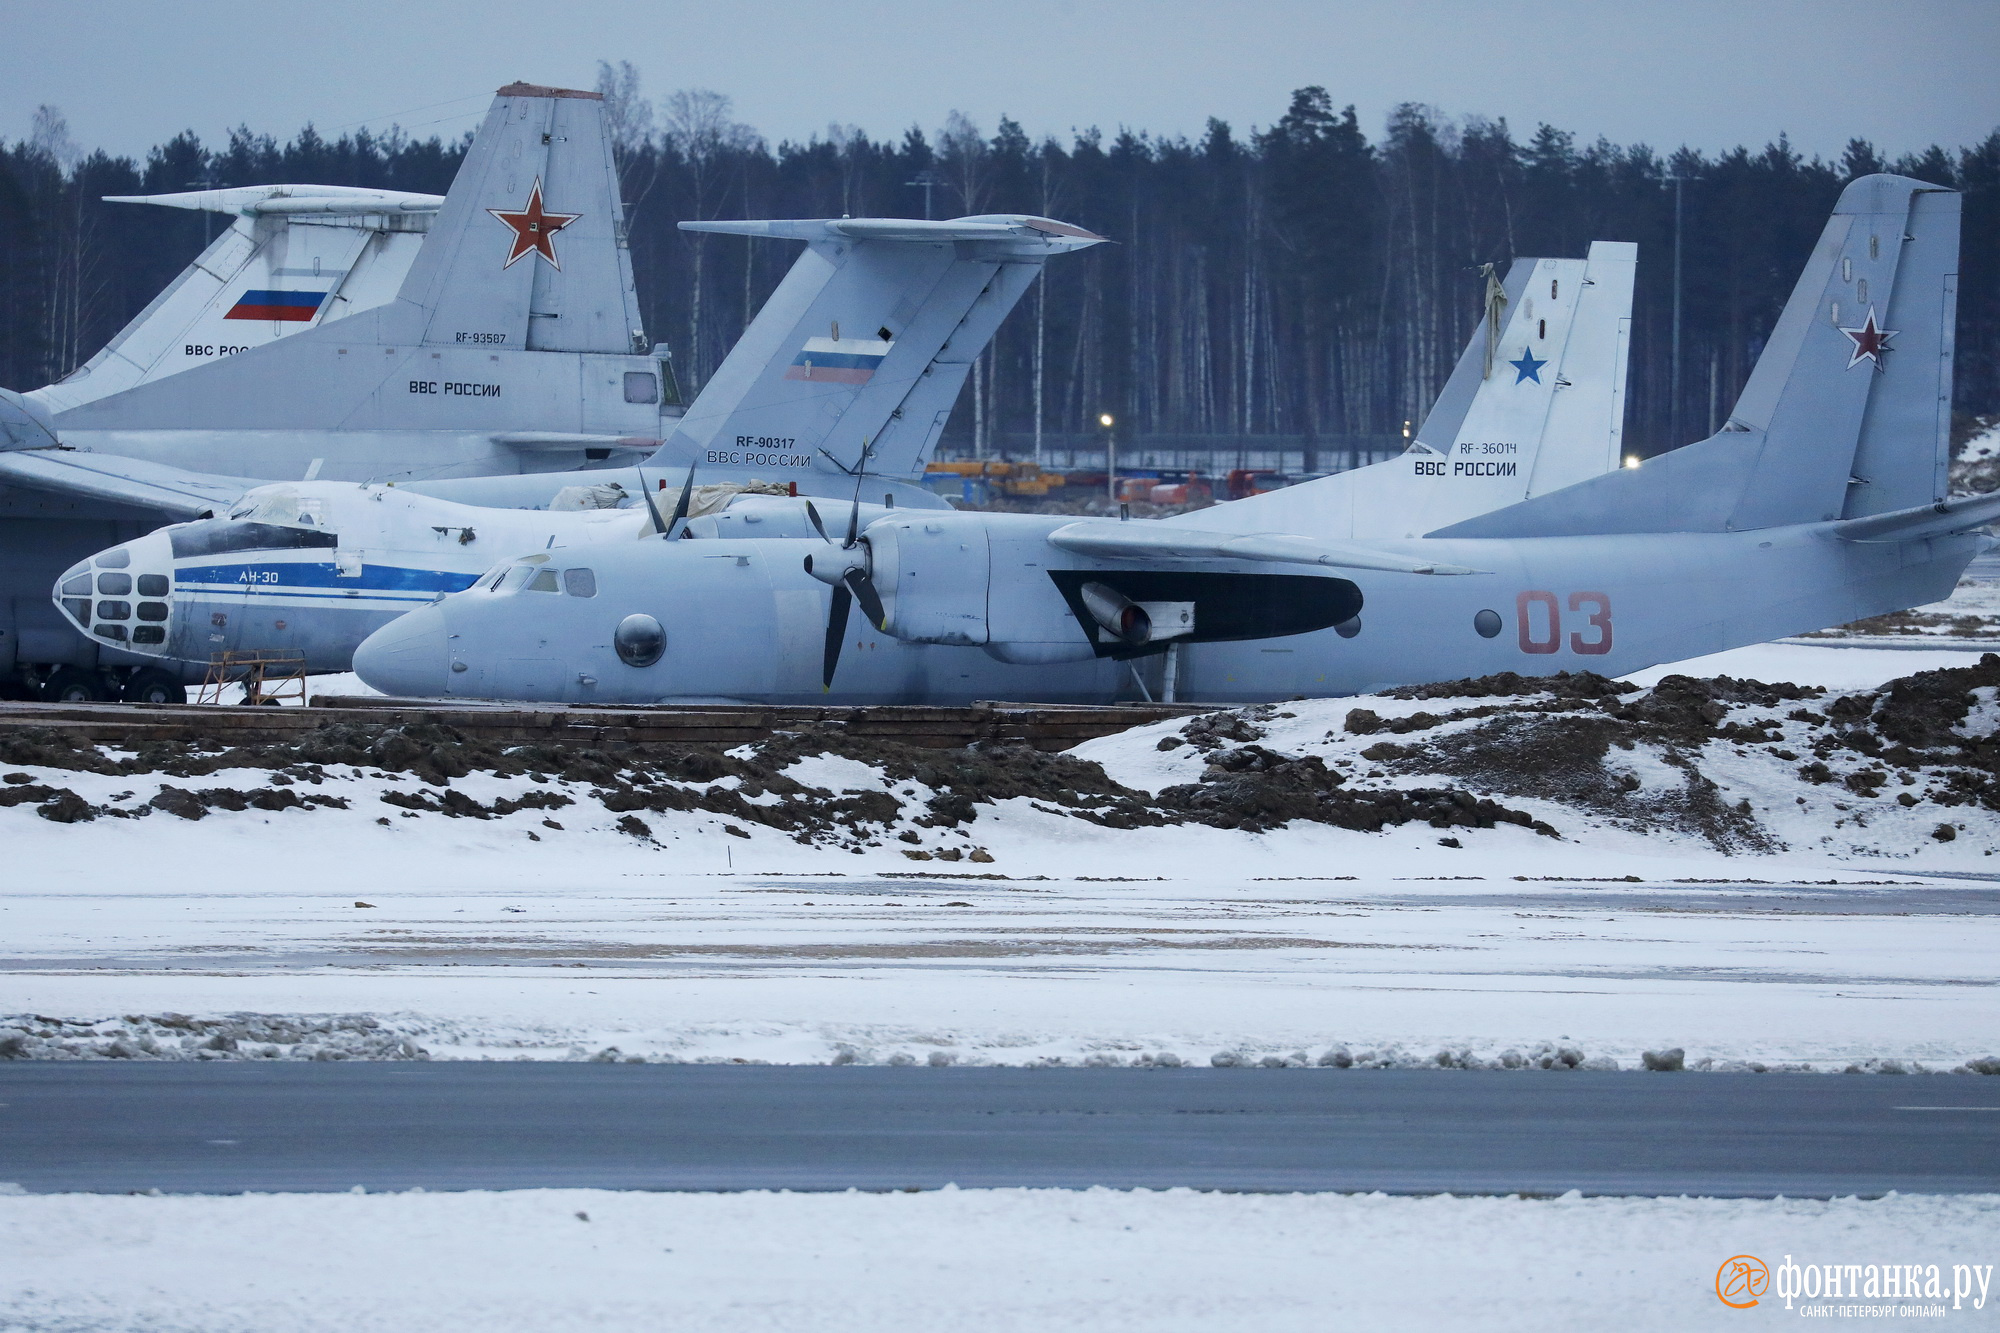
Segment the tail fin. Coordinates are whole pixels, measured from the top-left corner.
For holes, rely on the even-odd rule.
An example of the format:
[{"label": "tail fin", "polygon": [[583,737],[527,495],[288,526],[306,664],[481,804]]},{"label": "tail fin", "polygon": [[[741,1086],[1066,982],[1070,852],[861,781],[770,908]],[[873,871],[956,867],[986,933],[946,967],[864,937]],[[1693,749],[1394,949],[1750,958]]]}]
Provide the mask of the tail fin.
[{"label": "tail fin", "polygon": [[1910,178],[1871,174],[1847,185],[1722,432],[1650,461],[1643,468],[1602,477],[1432,534],[1438,536],[1546,536],[1629,532],[1745,530],[1896,512],[1944,499],[1960,208],[1958,194]]},{"label": "tail fin", "polygon": [[972,217],[945,222],[881,219],[681,223],[686,230],[805,240],[808,246],[687,411],[661,452],[661,460],[783,478],[805,470],[904,477],[922,472],[973,362],[1050,255],[1094,245],[1105,238],[1047,218],[1007,215]]},{"label": "tail fin", "polygon": [[[262,320],[300,329],[175,374],[77,404],[56,416],[63,431],[156,429],[455,433],[454,453],[423,457],[389,445],[397,464],[385,466],[382,453],[326,459],[328,479],[393,476],[404,458],[424,474],[580,465],[590,453],[653,451],[672,403],[664,366],[649,354],[638,315],[602,99],[598,94],[517,84],[500,89],[443,201],[405,199],[386,233],[370,199],[323,196],[312,187],[226,191],[179,200],[184,206],[236,206],[251,217],[237,246],[251,247],[281,217],[288,227],[261,258],[203,299],[230,312],[246,302]],[[419,243],[406,267],[393,269],[385,257],[367,270],[342,260],[334,241],[357,247]],[[310,299],[322,302],[313,319],[289,324],[287,311]],[[192,270],[154,309],[207,281]],[[323,276],[346,268],[346,277],[314,285],[308,278],[315,265]],[[243,294],[254,272],[275,289]]]},{"label": "tail fin", "polygon": [[626,248],[623,208],[600,94],[517,83],[501,88],[448,194],[427,243],[397,297],[398,315],[409,322],[405,340],[435,346],[477,345],[534,350],[639,354],[648,351]]},{"label": "tail fin", "polygon": [[1492,511],[1615,469],[1620,463],[1636,245],[1598,240],[1585,259],[1519,259],[1512,264],[1504,282],[1489,288],[1487,317],[1474,332],[1409,451],[1400,457],[1173,520],[1184,525],[1244,531],[1280,530],[1336,538],[1403,538]]},{"label": "tail fin", "polygon": [[37,391],[38,401],[59,412],[245,351],[391,300],[406,274],[444,197],[355,187],[267,185],[149,196],[107,196],[107,202],[141,203],[224,214],[232,219],[223,233],[95,356],[59,383]]}]

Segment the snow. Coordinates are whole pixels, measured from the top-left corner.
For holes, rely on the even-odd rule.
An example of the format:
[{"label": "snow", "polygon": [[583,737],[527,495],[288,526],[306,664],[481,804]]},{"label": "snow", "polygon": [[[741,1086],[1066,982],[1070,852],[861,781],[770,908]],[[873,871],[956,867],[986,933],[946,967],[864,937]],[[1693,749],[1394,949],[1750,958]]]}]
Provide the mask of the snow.
[{"label": "snow", "polygon": [[[1681,1046],[1696,1067],[1953,1068],[1996,1053],[1992,967],[2000,916],[1962,895],[1999,879],[2000,824],[1977,806],[1953,807],[1958,837],[1937,842],[1938,808],[1876,801],[1859,813],[1841,786],[1804,787],[1792,762],[1715,742],[1703,763],[1732,800],[1747,799],[1789,850],[1730,854],[1683,830],[1637,826],[1545,800],[1505,801],[1561,829],[1561,841],[1515,826],[1454,830],[1454,847],[1423,822],[1366,834],[1308,822],[1265,833],[1193,824],[1111,829],[1028,797],[987,804],[957,828],[917,822],[930,789],[835,754],[798,759],[789,775],[828,789],[906,793],[904,816],[871,844],[833,845],[701,810],[645,814],[649,836],[626,833],[587,783],[473,772],[450,785],[481,803],[539,791],[572,797],[571,805],[468,820],[386,806],[382,795],[439,791],[411,776],[336,766],[287,790],[346,798],[350,806],[53,824],[26,804],[0,809],[9,867],[0,883],[0,1013],[74,1019],[58,1029],[10,1019],[48,1054],[88,1055],[121,1040],[192,1058],[209,1034],[122,1016],[332,1016],[322,1035],[282,1039],[243,1028],[247,1050],[291,1056],[321,1048],[364,1056],[407,1040],[434,1058],[612,1058],[1028,1064],[1324,1060],[1340,1052],[1364,1064],[1496,1063],[1562,1048],[1632,1069],[1646,1051]],[[1266,710],[1264,744],[1365,778],[1369,737],[1344,733],[1346,712],[1363,704],[1385,718],[1451,711],[1454,700],[1309,701]],[[1776,645],[1698,667],[1852,687],[1977,654]],[[1205,761],[1190,745],[1161,752],[1174,720],[1086,743],[1074,752],[1146,791],[1197,779]],[[16,771],[115,810],[140,808],[164,784],[270,790],[269,769],[226,770],[187,780],[27,767]],[[1666,795],[1679,777],[1643,748],[1622,756],[1646,789]],[[914,852],[991,858],[912,863]]]},{"label": "snow", "polygon": [[[571,1329],[844,1330],[1322,1330],[1328,1327],[1485,1330],[1688,1329],[1750,1318],[1717,1303],[1715,1271],[1731,1255],[1757,1254],[1775,1269],[1784,1259],[1939,1264],[1948,1290],[1952,1263],[1991,1263],[2000,1196],[1888,1197],[1879,1200],[1545,1199],[947,1188],[919,1193],[620,1193],[584,1190],[210,1197],[0,1196],[0,1325],[9,1328],[284,1333],[451,1329],[553,1333]],[[1955,1319],[1991,1319],[1992,1292],[1982,1313],[1966,1297]]]}]

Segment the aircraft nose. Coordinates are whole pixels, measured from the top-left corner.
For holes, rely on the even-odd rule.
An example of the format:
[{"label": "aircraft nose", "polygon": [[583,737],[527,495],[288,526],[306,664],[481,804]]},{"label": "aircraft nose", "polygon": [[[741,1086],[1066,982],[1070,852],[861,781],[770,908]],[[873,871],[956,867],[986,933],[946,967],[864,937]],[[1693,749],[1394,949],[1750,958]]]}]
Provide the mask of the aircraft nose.
[{"label": "aircraft nose", "polygon": [[374,632],[353,652],[352,667],[367,685],[394,697],[441,697],[449,693],[451,659],[448,629],[444,615],[433,605],[407,613]]}]

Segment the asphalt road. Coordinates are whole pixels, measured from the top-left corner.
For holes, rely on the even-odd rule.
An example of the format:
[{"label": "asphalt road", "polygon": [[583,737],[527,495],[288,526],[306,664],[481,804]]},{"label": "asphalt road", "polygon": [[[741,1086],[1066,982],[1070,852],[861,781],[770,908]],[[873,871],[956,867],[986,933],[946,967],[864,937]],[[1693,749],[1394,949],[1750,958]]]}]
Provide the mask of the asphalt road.
[{"label": "asphalt road", "polygon": [[0,1067],[0,1179],[32,1190],[205,1192],[579,1187],[677,1189],[1083,1186],[1426,1192],[1563,1192],[1737,1195],[2000,1191],[2000,1078],[1939,1076],[1282,1070],[966,1069],[389,1062],[260,1064],[19,1063]]}]

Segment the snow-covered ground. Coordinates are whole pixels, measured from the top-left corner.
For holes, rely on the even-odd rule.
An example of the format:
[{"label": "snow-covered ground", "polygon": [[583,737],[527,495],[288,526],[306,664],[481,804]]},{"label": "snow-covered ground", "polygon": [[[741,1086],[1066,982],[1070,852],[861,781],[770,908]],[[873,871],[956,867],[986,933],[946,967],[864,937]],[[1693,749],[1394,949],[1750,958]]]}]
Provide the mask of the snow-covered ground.
[{"label": "snow-covered ground", "polygon": [[[0,1013],[19,1054],[334,1055],[904,1062],[1261,1062],[1640,1064],[1646,1052],[1682,1048],[1690,1064],[1957,1068],[2000,1053],[1993,967],[2000,926],[1990,898],[2000,820],[1932,783],[1876,785],[1870,757],[1827,749],[1826,778],[1799,778],[1827,737],[1832,695],[1803,700],[1822,722],[1788,720],[1801,702],[1730,706],[1761,739],[1705,739],[1695,752],[1712,793],[1647,745],[1606,761],[1631,791],[1583,801],[1493,787],[1493,806],[1522,822],[1443,828],[1419,818],[1370,832],[1301,820],[1259,831],[1224,820],[1165,822],[1138,802],[1172,783],[1199,784],[1216,750],[1185,742],[1177,720],[1080,746],[1129,796],[1007,795],[940,818],[933,784],[853,757],[804,753],[781,771],[820,795],[787,797],[756,779],[475,771],[438,781],[371,763],[103,773],[0,760],[0,768],[102,813],[90,822],[58,823],[27,802],[0,809]],[[1373,698],[1255,709],[1256,750],[1313,761],[1357,787],[1487,789],[1478,774],[1425,768],[1497,701]],[[1977,654],[1770,645],[1682,667],[1864,690],[1911,671],[1977,662]],[[1354,709],[1370,710],[1383,731],[1349,731]],[[1965,722],[1992,732],[1996,707],[1981,703]],[[782,807],[798,820],[745,818]]]},{"label": "snow-covered ground", "polygon": [[948,1189],[914,1194],[694,1194],[545,1190],[499,1193],[204,1197],[0,1196],[0,1328],[118,1333],[385,1333],[390,1330],[871,1330],[1232,1330],[1419,1329],[1555,1330],[1735,1328],[1811,1308],[1834,1317],[1859,1302],[1763,1297],[1756,1313],[1726,1308],[1716,1296],[1717,1270],[1734,1255],[1755,1255],[1767,1263],[1938,1264],[1945,1295],[1911,1307],[1938,1307],[1939,1324],[1991,1327],[2000,1290],[1953,1295],[1953,1264],[1992,1269],[2000,1196],[1892,1196],[1879,1200],[1545,1199]]}]

